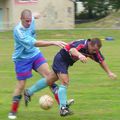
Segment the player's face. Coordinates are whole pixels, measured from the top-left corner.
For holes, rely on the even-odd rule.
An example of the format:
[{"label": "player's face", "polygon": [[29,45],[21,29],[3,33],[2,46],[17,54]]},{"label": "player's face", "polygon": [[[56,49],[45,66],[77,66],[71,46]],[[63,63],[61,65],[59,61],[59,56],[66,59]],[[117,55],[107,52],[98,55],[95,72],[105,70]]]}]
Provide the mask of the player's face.
[{"label": "player's face", "polygon": [[90,54],[92,54],[96,53],[99,49],[97,45],[98,44],[93,45],[89,44],[88,46],[88,50]]},{"label": "player's face", "polygon": [[27,17],[29,16],[25,17],[21,19],[22,23],[22,24],[25,28],[29,28],[30,25],[32,20],[32,16]]}]

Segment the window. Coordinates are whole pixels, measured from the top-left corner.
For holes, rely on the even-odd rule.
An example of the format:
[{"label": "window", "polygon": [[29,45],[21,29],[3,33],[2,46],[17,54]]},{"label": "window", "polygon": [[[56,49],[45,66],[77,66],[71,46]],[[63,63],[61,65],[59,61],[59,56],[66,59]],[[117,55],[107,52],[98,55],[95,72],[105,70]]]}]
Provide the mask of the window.
[{"label": "window", "polygon": [[33,3],[39,1],[37,0],[15,0],[16,3]]}]

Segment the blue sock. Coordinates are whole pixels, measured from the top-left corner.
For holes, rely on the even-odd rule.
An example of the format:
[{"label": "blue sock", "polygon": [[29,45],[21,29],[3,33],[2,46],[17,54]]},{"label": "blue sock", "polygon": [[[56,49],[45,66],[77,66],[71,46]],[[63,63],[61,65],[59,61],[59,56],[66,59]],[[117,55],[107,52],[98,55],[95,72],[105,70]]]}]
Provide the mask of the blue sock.
[{"label": "blue sock", "polygon": [[60,85],[58,90],[58,94],[60,105],[60,109],[62,106],[66,107],[67,95],[66,96],[67,92],[66,94],[67,90],[67,87],[63,85]]},{"label": "blue sock", "polygon": [[13,99],[13,101],[20,101],[22,97],[22,95],[17,95],[19,96],[14,96]]},{"label": "blue sock", "polygon": [[47,82],[45,78],[41,78],[41,79],[34,84],[34,85],[27,89],[30,96],[34,94],[34,92],[36,92],[48,86]]}]

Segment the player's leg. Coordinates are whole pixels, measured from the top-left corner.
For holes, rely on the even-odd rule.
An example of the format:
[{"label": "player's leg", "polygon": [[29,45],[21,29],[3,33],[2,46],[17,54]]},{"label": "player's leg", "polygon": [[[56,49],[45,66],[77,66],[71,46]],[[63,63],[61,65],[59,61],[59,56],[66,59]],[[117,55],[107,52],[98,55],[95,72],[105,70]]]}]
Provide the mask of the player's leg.
[{"label": "player's leg", "polygon": [[24,89],[26,83],[26,79],[31,77],[32,76],[31,69],[31,65],[29,64],[27,64],[27,62],[30,63],[27,61],[28,62],[24,61],[18,61],[20,62],[15,62],[15,66],[16,70],[15,68],[16,73],[17,81],[18,79],[17,84],[15,90],[14,89],[12,104],[11,109],[9,115],[8,114],[9,119],[15,119],[16,118],[16,114],[18,110],[20,101],[22,97],[22,93]]},{"label": "player's leg", "polygon": [[[54,84],[52,83],[57,80],[57,78],[56,73],[54,76],[51,71],[48,76],[45,74],[45,71],[48,69],[46,69],[48,65],[46,64],[48,63],[43,63],[45,64],[42,64],[38,70],[40,74],[41,72],[42,76],[45,76],[39,80],[34,84],[30,87],[28,88],[24,91],[25,103],[28,103],[29,102],[28,98],[30,98],[34,93],[43,89],[49,85],[50,87],[51,85],[51,88],[52,90],[56,88],[53,88],[52,87],[54,85],[56,85],[54,87],[57,85]],[[58,103],[58,100],[55,93],[53,92],[55,97]],[[49,80],[46,79],[49,78]]]},{"label": "player's leg", "polygon": [[59,80],[58,79],[57,75],[53,72],[55,71],[50,71],[49,68],[48,64],[46,64],[46,68],[44,64],[43,68],[41,68],[38,70],[40,74],[41,72],[42,76],[44,76],[46,78],[47,86],[48,84],[50,88],[58,104],[59,104],[58,93],[57,94],[58,86],[59,85],[55,84],[55,81]]},{"label": "player's leg", "polygon": [[58,90],[58,94],[60,105],[60,115],[63,116],[69,115],[72,114],[72,113],[67,106],[67,102],[66,104],[67,98],[67,88],[69,81],[69,79],[68,74],[65,74],[59,73],[58,76],[61,81],[61,85],[60,85]]},{"label": "player's leg", "polygon": [[[33,69],[36,71],[41,75],[42,75],[42,78],[36,82],[36,83],[26,90],[25,91],[24,93],[25,99],[25,103],[29,102],[26,98],[30,98],[30,96],[31,96],[36,92],[48,86],[49,84],[50,86],[49,82],[48,84],[46,79],[50,72],[48,63],[46,61],[42,54],[40,53],[34,61],[33,65]],[[51,79],[55,80],[56,79],[56,75],[54,78],[54,75]],[[52,84],[51,85],[52,87]]]},{"label": "player's leg", "polygon": [[59,86],[58,95],[58,96],[60,100],[60,109],[62,106],[66,107],[67,95],[67,87],[69,82],[69,78],[67,74],[58,73],[57,75],[58,75],[60,81],[61,79],[61,85]]},{"label": "player's leg", "polygon": [[[34,65],[34,69],[35,69],[37,70],[39,74],[40,74],[45,78],[43,78],[38,81],[37,82],[36,84],[32,86],[30,91],[31,91],[30,95],[34,94],[33,93],[38,91],[44,88],[48,85],[49,85],[52,92],[53,93],[56,100],[59,105],[58,91],[58,87],[59,88],[57,84],[55,84],[55,80],[56,81],[58,80],[58,76],[56,74],[53,70],[51,71],[50,71],[48,63],[46,62],[44,57],[43,56],[42,54],[39,59],[43,60],[42,61]],[[67,101],[67,106],[69,106],[74,103],[74,100],[73,99],[69,99],[71,100]],[[38,86],[40,87],[35,87]],[[56,63],[55,61],[54,63]],[[38,66],[40,67],[37,67]]]},{"label": "player's leg", "polygon": [[[46,79],[47,84],[49,85],[52,92],[53,93],[56,100],[59,105],[59,101],[58,92],[59,86],[55,83],[58,79],[58,77],[56,73],[52,70],[49,72],[49,67],[47,63],[45,68],[45,66],[42,67],[44,68],[40,68],[39,71]],[[75,100],[71,99],[70,100],[66,102],[68,107],[72,104],[75,102],[73,101]]]},{"label": "player's leg", "polygon": [[[33,69],[37,71],[37,72],[43,76],[44,77],[39,80],[33,85],[29,88],[24,91],[24,98],[26,99],[24,99],[27,106],[27,102],[28,103],[31,96],[36,92],[48,86],[49,85],[54,95],[56,100],[58,103],[59,105],[58,93],[56,92],[58,88],[59,87],[55,84],[54,83],[57,79],[58,81],[58,78],[56,74],[52,71],[50,72],[48,64],[47,64],[45,59],[44,57],[40,55],[40,58],[38,55],[38,57],[35,61],[33,66],[35,67]],[[71,105],[72,102],[70,100],[69,104],[70,103],[69,105]],[[47,81],[46,79],[47,77]]]},{"label": "player's leg", "polygon": [[11,109],[8,117],[11,119],[15,119],[16,118],[16,114],[18,110],[20,101],[22,97],[22,95],[21,95],[23,90],[24,90],[25,85],[26,81],[25,80],[21,80],[17,82],[16,88],[13,94],[13,97]]},{"label": "player's leg", "polygon": [[[48,75],[49,76],[50,73],[48,67],[48,65],[49,64],[45,63],[41,65],[37,70],[43,77],[39,80],[33,85],[29,88],[27,90],[30,96],[31,96],[36,92],[48,86],[49,82],[48,84],[46,79]],[[51,77],[54,79],[55,79],[57,78]]]},{"label": "player's leg", "polygon": [[60,114],[61,116],[65,116],[71,114],[71,113],[68,107],[67,106],[67,101],[66,103],[67,99],[67,86],[69,82],[68,70],[69,64],[63,60],[65,59],[60,55],[62,54],[58,53],[55,58],[53,62],[53,66],[52,67],[54,71],[57,75],[58,77],[61,81],[61,85],[59,87],[58,91],[58,95],[60,106]]},{"label": "player's leg", "polygon": [[54,96],[54,97],[58,104],[59,105],[58,91],[59,87],[55,82],[58,80],[58,77],[54,71],[52,70],[48,76],[47,77],[47,82],[50,87],[51,90]]}]

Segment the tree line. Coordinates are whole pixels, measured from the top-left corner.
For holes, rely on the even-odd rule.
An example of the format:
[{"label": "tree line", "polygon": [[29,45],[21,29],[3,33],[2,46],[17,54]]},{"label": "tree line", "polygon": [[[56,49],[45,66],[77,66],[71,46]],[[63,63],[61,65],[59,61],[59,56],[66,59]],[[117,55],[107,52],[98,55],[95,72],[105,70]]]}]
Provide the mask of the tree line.
[{"label": "tree line", "polygon": [[120,7],[120,0],[76,0],[75,5],[75,12],[76,10],[76,4],[77,6],[76,2],[82,2],[82,3],[84,7],[85,8],[83,12],[80,13],[75,15],[76,18],[79,19],[99,19],[108,15],[112,12],[116,12],[119,11]]}]

